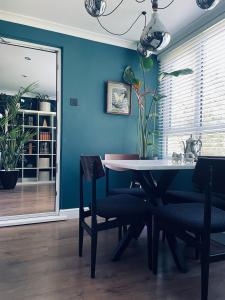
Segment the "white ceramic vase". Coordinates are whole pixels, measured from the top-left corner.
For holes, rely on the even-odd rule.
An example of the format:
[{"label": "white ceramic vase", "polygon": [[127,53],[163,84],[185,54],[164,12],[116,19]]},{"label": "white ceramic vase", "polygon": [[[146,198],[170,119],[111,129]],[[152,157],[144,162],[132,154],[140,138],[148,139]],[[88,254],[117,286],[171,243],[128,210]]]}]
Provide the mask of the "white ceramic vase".
[{"label": "white ceramic vase", "polygon": [[51,110],[51,103],[49,102],[40,102],[40,111],[50,112]]}]

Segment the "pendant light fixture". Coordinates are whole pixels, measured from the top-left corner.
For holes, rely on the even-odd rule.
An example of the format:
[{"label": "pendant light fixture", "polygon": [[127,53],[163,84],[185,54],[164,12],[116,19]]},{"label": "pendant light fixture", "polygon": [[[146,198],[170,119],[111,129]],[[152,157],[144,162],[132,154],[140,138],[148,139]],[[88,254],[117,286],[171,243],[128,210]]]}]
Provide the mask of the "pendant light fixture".
[{"label": "pendant light fixture", "polygon": [[148,24],[143,30],[143,32],[140,39],[140,44],[142,45],[143,49],[145,49],[152,52],[152,53],[156,53],[158,51],[162,50],[167,47],[170,42],[171,38],[171,36],[159,19],[158,14],[158,2],[157,0],[153,0],[152,3],[152,7],[153,11],[150,22]]},{"label": "pendant light fixture", "polygon": [[93,17],[99,17],[104,14],[106,7],[106,1],[104,0],[85,0],[85,7],[88,13]]},{"label": "pendant light fixture", "polygon": [[[148,57],[152,54],[156,54],[160,51],[164,49],[169,45],[171,38],[170,34],[160,20],[158,14],[158,10],[167,9],[175,0],[171,0],[165,7],[159,7],[158,4],[159,0],[148,0],[151,4],[153,12],[152,13],[150,22],[146,26],[146,12],[142,11],[131,24],[128,29],[121,33],[117,33],[113,32],[106,27],[102,22],[102,18],[108,16],[112,14],[120,7],[124,0],[120,0],[118,4],[109,12],[106,13],[106,8],[107,4],[106,0],[84,0],[84,4],[87,12],[91,16],[96,18],[99,24],[104,30],[113,35],[118,36],[122,36],[128,33],[134,26],[140,18],[144,16],[144,28],[137,46],[137,50],[139,54],[145,57]],[[209,10],[214,8],[221,0],[196,0],[197,6],[204,10]],[[132,0],[140,4],[147,0]]]},{"label": "pendant light fixture", "polygon": [[202,9],[206,10],[210,10],[214,8],[219,4],[220,0],[196,0],[197,5]]}]

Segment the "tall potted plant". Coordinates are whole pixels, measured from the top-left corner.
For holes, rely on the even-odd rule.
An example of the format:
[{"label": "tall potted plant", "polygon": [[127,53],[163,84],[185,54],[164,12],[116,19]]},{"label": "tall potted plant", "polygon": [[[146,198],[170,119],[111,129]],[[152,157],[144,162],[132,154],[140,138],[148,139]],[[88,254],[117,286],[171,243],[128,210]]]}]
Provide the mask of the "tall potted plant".
[{"label": "tall potted plant", "polygon": [[[139,155],[141,159],[154,158],[157,154],[157,140],[159,133],[157,124],[158,116],[158,105],[160,100],[167,96],[160,94],[157,88],[151,88],[149,81],[149,73],[153,70],[154,62],[151,57],[147,58],[139,56],[140,63],[139,64],[142,75],[142,80],[137,78],[131,66],[126,67],[123,73],[123,78],[126,83],[130,84],[135,92],[138,102],[138,141]],[[187,68],[185,69],[177,70],[169,73],[163,72],[159,74],[159,78],[158,82],[163,81],[166,77],[171,76],[177,77],[183,75],[188,75],[193,73],[192,69]]]},{"label": "tall potted plant", "polygon": [[0,116],[0,142],[1,164],[0,176],[2,184],[5,189],[13,189],[16,185],[18,178],[19,172],[16,168],[20,159],[25,145],[29,140],[33,138],[34,132],[29,130],[24,131],[20,123],[19,112],[19,104],[22,96],[28,93],[32,93],[36,86],[35,84],[31,84],[25,88],[21,88],[15,96],[0,97],[0,103],[1,111],[3,112]]}]

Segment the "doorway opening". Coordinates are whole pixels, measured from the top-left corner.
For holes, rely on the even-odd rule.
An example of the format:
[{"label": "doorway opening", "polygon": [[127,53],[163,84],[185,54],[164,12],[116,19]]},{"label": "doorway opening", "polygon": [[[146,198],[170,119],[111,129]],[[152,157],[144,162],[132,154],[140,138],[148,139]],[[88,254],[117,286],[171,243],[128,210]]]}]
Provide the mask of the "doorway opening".
[{"label": "doorway opening", "polygon": [[[59,176],[60,154],[61,80],[61,53],[60,49],[4,38],[0,38],[0,114],[1,118],[0,123],[1,136],[0,141],[0,209],[0,226],[20,224],[22,219],[26,223],[34,223],[35,219],[43,221],[54,220],[59,214],[60,177]],[[18,178],[15,186],[10,185],[13,171]],[[14,114],[11,118],[12,110]],[[22,143],[21,148],[18,143]]]}]

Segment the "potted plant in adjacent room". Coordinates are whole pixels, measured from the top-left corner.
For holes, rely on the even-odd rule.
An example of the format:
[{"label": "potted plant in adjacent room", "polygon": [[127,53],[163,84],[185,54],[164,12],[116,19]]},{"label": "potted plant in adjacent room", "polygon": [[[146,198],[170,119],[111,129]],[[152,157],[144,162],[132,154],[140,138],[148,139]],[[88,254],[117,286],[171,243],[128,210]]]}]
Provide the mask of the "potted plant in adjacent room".
[{"label": "potted plant in adjacent room", "polygon": [[36,97],[36,98],[39,102],[39,110],[41,111],[50,112],[51,110],[51,100],[50,100],[48,95],[44,94],[42,94],[38,93]]},{"label": "potted plant in adjacent room", "polygon": [[37,85],[31,84],[25,88],[21,88],[16,95],[12,96],[0,97],[0,107],[1,111],[0,118],[0,142],[1,164],[0,177],[2,184],[5,189],[13,189],[16,185],[19,175],[19,171],[16,169],[24,149],[24,145],[33,138],[35,132],[28,130],[24,130],[22,126],[21,126],[19,110],[19,104],[22,96],[28,93],[32,93]]},{"label": "potted plant in adjacent room", "polygon": [[[157,88],[151,88],[149,80],[150,80],[150,76],[148,76],[153,69],[154,63],[153,59],[150,57],[147,58],[139,56],[140,64],[140,68],[142,75],[142,80],[137,78],[131,66],[126,67],[123,74],[123,78],[126,83],[130,84],[135,92],[138,102],[138,141],[139,155],[141,159],[153,158],[157,157],[157,139],[159,134],[157,122],[159,113],[158,112],[159,107],[158,106],[160,100],[167,96],[160,94]],[[193,72],[191,69],[188,68],[184,69],[178,70],[168,73],[164,72],[159,74],[159,82],[169,76],[179,77],[177,76],[192,74]]]}]

